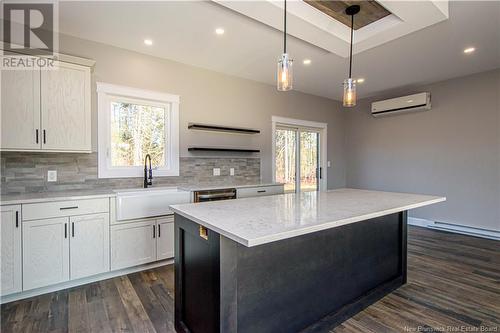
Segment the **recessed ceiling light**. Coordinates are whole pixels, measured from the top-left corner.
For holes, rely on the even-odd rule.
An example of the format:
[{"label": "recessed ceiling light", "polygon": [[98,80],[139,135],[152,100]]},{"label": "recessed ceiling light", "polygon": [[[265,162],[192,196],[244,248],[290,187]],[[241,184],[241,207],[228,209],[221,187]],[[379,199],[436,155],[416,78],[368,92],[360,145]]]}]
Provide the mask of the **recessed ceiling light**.
[{"label": "recessed ceiling light", "polygon": [[149,46],[153,45],[153,41],[150,39],[145,39],[144,42],[144,44]]},{"label": "recessed ceiling light", "polygon": [[304,65],[310,65],[312,61],[309,59],[304,59],[303,62]]},{"label": "recessed ceiling light", "polygon": [[359,78],[355,81],[358,83],[362,83],[366,80],[363,78]]},{"label": "recessed ceiling light", "polygon": [[219,35],[223,35],[225,32],[226,31],[222,28],[216,28],[215,31],[216,34]]},{"label": "recessed ceiling light", "polygon": [[465,49],[464,50],[463,52],[467,54],[471,53],[475,51],[475,48],[473,47],[469,47]]}]

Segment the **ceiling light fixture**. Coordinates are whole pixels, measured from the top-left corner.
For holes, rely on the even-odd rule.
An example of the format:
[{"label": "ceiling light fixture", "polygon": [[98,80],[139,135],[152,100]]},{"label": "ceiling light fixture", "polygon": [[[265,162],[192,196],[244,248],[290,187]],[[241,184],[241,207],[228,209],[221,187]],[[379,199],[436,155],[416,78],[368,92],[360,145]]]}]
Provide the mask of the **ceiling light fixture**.
[{"label": "ceiling light fixture", "polygon": [[347,15],[351,16],[351,35],[349,59],[349,75],[347,79],[345,79],[343,85],[344,85],[343,104],[344,107],[352,107],[356,105],[356,81],[352,77],[352,55],[353,39],[353,35],[354,17],[360,10],[360,5],[352,5],[347,7],[345,11]]},{"label": "ceiling light fixture", "polygon": [[363,78],[358,78],[356,81],[356,83],[364,83],[365,79]]},{"label": "ceiling light fixture", "polygon": [[286,0],[284,0],[284,26],[283,43],[284,49],[283,53],[278,61],[277,72],[277,91],[287,91],[293,89],[293,72],[292,70],[293,60],[289,58],[286,48],[286,34],[287,36],[286,30],[287,24],[286,26],[287,10],[287,4]]},{"label": "ceiling light fixture", "polygon": [[469,47],[465,49],[462,51],[466,54],[467,54],[471,53],[475,51],[475,48],[473,47]]},{"label": "ceiling light fixture", "polygon": [[226,31],[222,28],[216,28],[215,31],[216,34],[219,35],[223,35],[225,32]]},{"label": "ceiling light fixture", "polygon": [[153,41],[150,39],[145,39],[144,42],[145,45],[149,46],[153,45]]},{"label": "ceiling light fixture", "polygon": [[312,61],[309,59],[304,59],[303,62],[304,65],[310,65]]}]

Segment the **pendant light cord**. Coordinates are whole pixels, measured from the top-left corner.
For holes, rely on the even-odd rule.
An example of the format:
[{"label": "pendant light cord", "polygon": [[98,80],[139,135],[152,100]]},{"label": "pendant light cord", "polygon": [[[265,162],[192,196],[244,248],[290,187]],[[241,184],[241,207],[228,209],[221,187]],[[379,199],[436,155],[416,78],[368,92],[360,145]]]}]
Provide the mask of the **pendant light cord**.
[{"label": "pendant light cord", "polygon": [[352,57],[353,39],[353,29],[354,19],[354,15],[351,15],[351,32],[350,53],[349,74],[349,78],[352,78]]},{"label": "pendant light cord", "polygon": [[287,29],[287,2],[288,1],[284,0],[284,52],[286,55],[286,38],[287,32],[286,27]]}]

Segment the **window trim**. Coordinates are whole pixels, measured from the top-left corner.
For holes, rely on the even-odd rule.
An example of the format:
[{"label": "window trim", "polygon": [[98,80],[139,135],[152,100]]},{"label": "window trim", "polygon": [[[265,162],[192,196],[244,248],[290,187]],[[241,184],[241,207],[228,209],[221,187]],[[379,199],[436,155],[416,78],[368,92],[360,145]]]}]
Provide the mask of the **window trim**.
[{"label": "window trim", "polygon": [[167,121],[165,125],[168,129],[169,139],[165,148],[168,152],[164,167],[160,167],[154,168],[153,176],[179,176],[179,161],[180,157],[179,140],[179,111],[180,97],[176,95],[134,88],[99,82],[97,82],[98,112],[98,178],[128,178],[143,177],[144,170],[142,166],[132,167],[111,167],[110,155],[111,143],[110,127],[111,125],[111,115],[109,111],[109,106],[112,101],[123,100],[136,101],[150,105],[163,106],[168,106],[168,111]]}]

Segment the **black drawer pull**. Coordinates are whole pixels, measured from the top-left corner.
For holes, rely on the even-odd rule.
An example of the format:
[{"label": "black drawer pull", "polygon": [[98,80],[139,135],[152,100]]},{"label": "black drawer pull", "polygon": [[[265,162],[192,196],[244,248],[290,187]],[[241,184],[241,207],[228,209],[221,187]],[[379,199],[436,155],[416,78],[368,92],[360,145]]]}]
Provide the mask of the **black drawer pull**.
[{"label": "black drawer pull", "polygon": [[72,222],[72,235],[73,239],[75,235],[74,226],[74,222]]},{"label": "black drawer pull", "polygon": [[36,129],[36,144],[40,143],[39,142],[39,131],[40,130]]},{"label": "black drawer pull", "polygon": [[154,226],[153,224],[153,238],[157,237],[156,236],[155,224]]},{"label": "black drawer pull", "polygon": [[257,193],[264,193],[267,191],[265,190],[258,190]]},{"label": "black drawer pull", "polygon": [[64,237],[67,238],[67,223],[65,223],[64,226]]},{"label": "black drawer pull", "polygon": [[46,144],[46,131],[44,128],[43,133],[43,143]]},{"label": "black drawer pull", "polygon": [[61,207],[60,210],[64,210],[77,209],[80,207],[76,206],[71,206],[69,207]]},{"label": "black drawer pull", "polygon": [[19,226],[19,211],[16,211],[15,216],[15,223],[17,229]]},{"label": "black drawer pull", "polygon": [[159,224],[158,227],[158,238],[162,237],[161,236],[161,224]]}]

